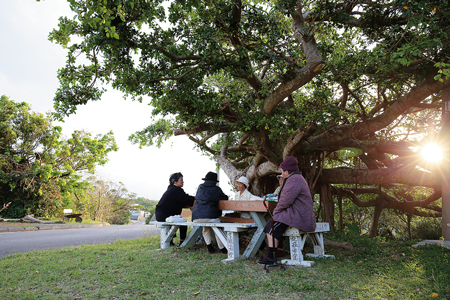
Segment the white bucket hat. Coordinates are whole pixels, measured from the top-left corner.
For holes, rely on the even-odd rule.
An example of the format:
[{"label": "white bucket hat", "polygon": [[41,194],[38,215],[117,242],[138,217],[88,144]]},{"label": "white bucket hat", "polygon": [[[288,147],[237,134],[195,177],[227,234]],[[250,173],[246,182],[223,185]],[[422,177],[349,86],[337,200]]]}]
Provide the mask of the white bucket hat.
[{"label": "white bucket hat", "polygon": [[235,183],[238,182],[243,183],[248,189],[249,183],[248,179],[244,176],[241,176],[240,178],[235,181]]}]

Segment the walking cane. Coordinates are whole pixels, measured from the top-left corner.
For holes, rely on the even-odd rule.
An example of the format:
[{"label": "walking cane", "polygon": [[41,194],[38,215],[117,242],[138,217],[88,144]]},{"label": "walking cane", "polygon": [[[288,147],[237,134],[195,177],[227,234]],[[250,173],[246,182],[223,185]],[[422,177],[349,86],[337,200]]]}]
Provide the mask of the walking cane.
[{"label": "walking cane", "polygon": [[271,227],[272,225],[272,243],[273,263],[264,265],[264,272],[265,270],[268,274],[270,272],[269,269],[271,267],[280,267],[280,269],[285,270],[286,270],[285,266],[284,265],[277,262],[276,251],[277,247],[275,246],[274,227],[274,221],[273,216],[269,209],[268,205],[266,202],[266,196],[264,196],[263,201],[263,203],[267,211],[270,215],[272,219],[271,222],[272,222]]}]

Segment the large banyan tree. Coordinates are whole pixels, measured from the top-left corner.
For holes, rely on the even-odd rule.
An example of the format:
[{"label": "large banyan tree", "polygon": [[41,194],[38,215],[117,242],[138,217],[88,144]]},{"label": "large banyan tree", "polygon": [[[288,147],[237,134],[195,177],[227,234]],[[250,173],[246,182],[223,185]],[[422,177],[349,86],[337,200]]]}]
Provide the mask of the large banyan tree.
[{"label": "large banyan tree", "polygon": [[295,156],[312,192],[320,202],[320,218],[334,224],[335,202],[344,197],[363,207],[376,207],[371,235],[376,235],[377,221],[382,209],[391,208],[411,215],[440,216],[441,178],[438,168],[425,163],[416,150],[430,141],[442,143],[445,132],[441,133],[442,124],[443,92],[450,87],[450,39],[450,3],[446,0],[355,0],[347,1],[325,0],[177,0],[68,0],[76,18],[61,18],[59,28],[50,33],[50,39],[69,49],[67,63],[59,72],[60,87],[55,98],[55,109],[61,118],[75,112],[77,106],[99,99],[108,84],[136,101],[147,102],[153,107],[153,123],[129,139],[141,145],[159,145],[173,135],[186,135],[204,154],[214,157],[231,181],[243,174],[249,178],[253,193],[261,195],[273,192],[277,182],[273,175],[280,172],[279,165],[287,155]]}]

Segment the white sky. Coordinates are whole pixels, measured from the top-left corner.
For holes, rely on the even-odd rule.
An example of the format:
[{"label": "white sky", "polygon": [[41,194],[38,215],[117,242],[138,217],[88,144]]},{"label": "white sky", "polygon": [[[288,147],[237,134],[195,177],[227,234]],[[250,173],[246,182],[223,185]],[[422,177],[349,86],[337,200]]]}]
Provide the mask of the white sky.
[{"label": "white sky", "polygon": [[[139,149],[138,145],[132,145],[127,139],[129,135],[147,126],[150,122],[151,106],[123,99],[121,93],[111,89],[103,95],[102,100],[78,107],[77,114],[71,116],[62,124],[64,135],[69,136],[73,130],[86,130],[94,134],[104,134],[111,130],[114,132],[119,151],[109,155],[110,161],[105,167],[98,168],[97,174],[103,178],[117,183],[122,182],[129,191],[152,200],[158,200],[167,188],[170,174],[176,172],[183,172],[185,182],[184,189],[188,194],[195,195],[196,189],[208,171],[215,171],[215,163],[192,148],[194,144],[184,136],[171,138],[161,149],[150,147]],[[57,26],[59,16],[72,16],[68,2],[61,0],[44,0],[38,3],[34,0],[2,1],[0,13],[0,38],[1,42],[0,53],[0,95],[9,96],[13,101],[31,103],[33,111],[45,113],[53,110],[53,98],[58,87],[57,70],[65,65],[66,51],[61,47],[48,41],[48,34]],[[224,173],[220,172],[220,185],[226,194],[232,196],[232,190]]]}]

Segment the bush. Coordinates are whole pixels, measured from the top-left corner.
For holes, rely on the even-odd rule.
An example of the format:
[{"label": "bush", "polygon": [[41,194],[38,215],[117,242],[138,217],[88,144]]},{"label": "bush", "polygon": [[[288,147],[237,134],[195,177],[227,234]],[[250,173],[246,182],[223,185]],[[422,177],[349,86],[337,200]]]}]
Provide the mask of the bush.
[{"label": "bush", "polygon": [[415,224],[411,231],[412,239],[429,240],[439,240],[442,235],[442,220],[437,219],[433,218],[424,218]]}]

